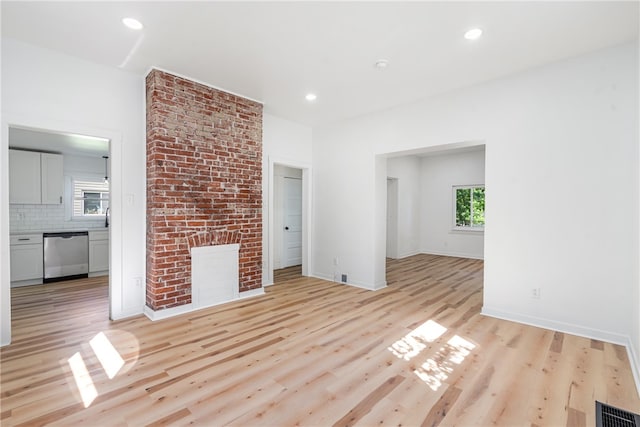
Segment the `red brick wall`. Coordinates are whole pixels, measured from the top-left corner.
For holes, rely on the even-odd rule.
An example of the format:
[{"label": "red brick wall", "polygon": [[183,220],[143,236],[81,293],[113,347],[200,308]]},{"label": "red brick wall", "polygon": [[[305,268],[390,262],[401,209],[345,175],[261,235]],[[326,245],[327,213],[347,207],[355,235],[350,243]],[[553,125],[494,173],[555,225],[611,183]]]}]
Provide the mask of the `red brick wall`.
[{"label": "red brick wall", "polygon": [[152,70],[146,78],[147,116],[147,262],[146,305],[155,310],[191,303],[191,262],[189,247],[212,244],[239,243],[240,291],[261,287],[262,237],[262,105],[158,70]]}]

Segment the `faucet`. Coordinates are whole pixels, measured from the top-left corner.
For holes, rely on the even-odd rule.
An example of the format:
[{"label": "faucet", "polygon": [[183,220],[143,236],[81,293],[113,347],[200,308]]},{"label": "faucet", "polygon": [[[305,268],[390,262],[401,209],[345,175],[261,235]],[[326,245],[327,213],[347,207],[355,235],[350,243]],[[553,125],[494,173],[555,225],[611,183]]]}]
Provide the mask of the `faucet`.
[{"label": "faucet", "polygon": [[105,211],[105,227],[109,228],[109,207],[107,207]]}]

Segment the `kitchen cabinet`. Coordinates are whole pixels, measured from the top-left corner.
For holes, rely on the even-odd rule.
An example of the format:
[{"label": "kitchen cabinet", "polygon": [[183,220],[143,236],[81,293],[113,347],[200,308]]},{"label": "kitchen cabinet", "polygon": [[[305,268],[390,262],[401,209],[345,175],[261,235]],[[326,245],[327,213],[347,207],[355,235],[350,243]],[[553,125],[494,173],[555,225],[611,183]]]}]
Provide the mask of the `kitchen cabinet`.
[{"label": "kitchen cabinet", "polygon": [[39,284],[43,283],[43,234],[18,234],[10,236],[10,278],[12,287]]},{"label": "kitchen cabinet", "polygon": [[41,178],[40,153],[17,150],[9,150],[9,197],[10,203],[23,204],[41,204]]},{"label": "kitchen cabinet", "polygon": [[109,272],[109,231],[89,231],[89,275],[94,276],[107,275]]},{"label": "kitchen cabinet", "polygon": [[61,204],[64,190],[63,169],[63,156],[59,154],[42,153],[10,149],[9,154],[9,197],[10,203],[19,204]]},{"label": "kitchen cabinet", "polygon": [[41,153],[41,204],[62,204],[64,188],[63,171],[63,156],[58,154],[45,153]]}]

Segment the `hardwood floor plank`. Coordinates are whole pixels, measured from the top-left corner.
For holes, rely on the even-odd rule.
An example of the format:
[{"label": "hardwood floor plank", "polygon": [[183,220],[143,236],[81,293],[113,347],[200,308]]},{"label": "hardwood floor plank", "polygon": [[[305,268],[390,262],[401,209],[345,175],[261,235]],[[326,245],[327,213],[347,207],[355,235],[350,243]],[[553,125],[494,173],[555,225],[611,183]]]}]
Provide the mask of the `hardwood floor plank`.
[{"label": "hardwood floor plank", "polygon": [[405,377],[397,375],[388,379],[358,403],[345,415],[333,424],[334,427],[349,426],[354,425],[358,420],[371,411],[372,407],[375,405],[403,382]]},{"label": "hardwood floor plank", "polygon": [[188,409],[184,408],[177,411],[153,422],[145,425],[148,427],[161,427],[174,424],[179,421],[185,419],[183,418],[188,417],[192,414]]},{"label": "hardwood floor plank", "polygon": [[298,279],[302,277],[302,266],[300,265],[295,266],[274,270],[274,284],[279,284]]},{"label": "hardwood floor plank", "polygon": [[593,425],[594,423],[587,424],[586,417],[585,413],[570,407],[568,410],[567,427],[582,427],[588,425]]},{"label": "hardwood floor plank", "polygon": [[424,420],[421,424],[422,427],[435,427],[441,424],[448,414],[450,409],[456,402],[462,391],[462,390],[456,387],[447,387],[445,392],[431,409]]},{"label": "hardwood floor plank", "polygon": [[[420,254],[400,260],[387,260],[387,287],[375,292],[293,274],[279,277],[276,284],[265,289],[265,295],[218,306],[153,323],[143,316],[112,322],[108,320],[108,285],[105,277],[12,289],[13,344],[0,349],[0,421],[3,426],[28,425],[272,425],[375,425],[591,425],[594,421],[594,399],[637,413],[640,407],[625,347],[481,316],[483,261]],[[76,353],[81,356],[97,395],[85,406],[67,361]],[[90,341],[102,333],[123,360],[114,376],[108,375]]]}]

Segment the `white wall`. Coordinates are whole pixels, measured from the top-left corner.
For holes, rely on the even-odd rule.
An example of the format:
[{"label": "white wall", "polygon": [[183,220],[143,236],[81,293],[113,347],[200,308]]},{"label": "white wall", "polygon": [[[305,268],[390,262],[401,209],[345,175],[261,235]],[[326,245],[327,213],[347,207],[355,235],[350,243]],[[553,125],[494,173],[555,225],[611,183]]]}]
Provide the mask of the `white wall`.
[{"label": "white wall", "polygon": [[9,228],[8,205],[8,126],[12,124],[22,126],[106,137],[111,139],[112,180],[111,251],[111,290],[112,318],[119,318],[141,313],[144,305],[144,286],[136,286],[136,278],[145,278],[145,158],[143,81],[142,77],[8,39],[2,38],[2,135],[0,149],[0,194],[0,286],[1,344],[7,344],[10,339],[10,326],[8,232]]},{"label": "white wall", "polygon": [[[330,280],[334,280],[334,274],[348,274],[348,283],[368,288],[382,287],[386,284],[383,276],[377,283],[374,274],[376,249],[373,236],[377,223],[386,228],[386,158],[376,160],[370,140],[376,136],[367,130],[371,129],[366,122],[356,121],[343,124],[314,130],[313,151],[314,181],[313,229],[314,239],[314,276]],[[380,184],[385,186],[384,190],[379,190],[383,201],[376,210],[376,170],[381,174]],[[383,239],[384,248],[378,249],[384,260],[387,248]],[[333,265],[336,258],[338,265]]]},{"label": "white wall", "polygon": [[420,251],[424,253],[482,259],[484,250],[484,233],[475,231],[453,231],[454,206],[452,189],[454,185],[477,185],[485,183],[485,171],[484,150],[467,152],[442,154],[422,158],[420,170],[421,193],[420,198],[421,225],[420,230]]},{"label": "white wall", "polygon": [[[263,117],[263,227],[263,285],[273,285],[273,271],[275,260],[275,251],[276,243],[274,239],[275,216],[274,193],[275,182],[273,178],[277,166],[288,166],[302,170],[303,186],[303,217],[309,225],[312,221],[311,212],[311,198],[312,174],[311,166],[312,160],[312,131],[309,127],[265,113]],[[302,274],[309,274],[307,269],[311,270],[310,245],[312,238],[311,229],[309,233],[303,234],[303,259],[306,255],[309,260]]]},{"label": "white wall", "polygon": [[414,156],[405,156],[401,157],[387,159],[387,177],[397,179],[397,222],[396,226],[397,232],[397,258],[401,258],[413,255],[419,253],[421,248],[420,239],[421,222],[424,216],[421,211],[421,188],[420,171],[421,167],[419,158]]},{"label": "white wall", "polygon": [[[314,129],[313,154],[314,165],[315,267],[318,276],[331,276],[333,256],[340,255],[341,266],[365,286],[375,288],[383,282],[385,234],[379,199],[385,197],[387,171],[375,155],[468,141],[486,142],[486,200],[484,313],[621,343],[632,342],[638,355],[638,288],[639,284],[638,215],[638,44],[626,44],[375,114]],[[531,299],[531,288],[541,287],[541,299]]]}]

